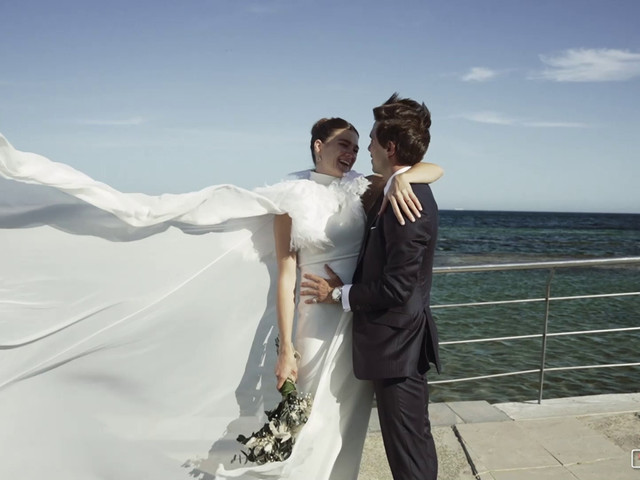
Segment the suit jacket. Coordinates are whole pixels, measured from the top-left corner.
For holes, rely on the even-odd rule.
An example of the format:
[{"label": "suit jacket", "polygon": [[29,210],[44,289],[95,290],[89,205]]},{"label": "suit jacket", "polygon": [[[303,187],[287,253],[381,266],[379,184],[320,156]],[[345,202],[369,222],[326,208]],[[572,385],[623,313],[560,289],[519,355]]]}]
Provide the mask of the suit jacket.
[{"label": "suit jacket", "polygon": [[429,308],[433,261],[438,227],[438,208],[429,186],[424,184],[413,184],[413,190],[423,206],[420,218],[403,226],[399,224],[391,208],[387,208],[381,216],[377,216],[381,199],[371,212],[349,295],[349,301],[353,315],[353,361],[355,376],[360,379],[377,379],[410,376],[426,372],[431,361],[440,372],[437,329]]}]

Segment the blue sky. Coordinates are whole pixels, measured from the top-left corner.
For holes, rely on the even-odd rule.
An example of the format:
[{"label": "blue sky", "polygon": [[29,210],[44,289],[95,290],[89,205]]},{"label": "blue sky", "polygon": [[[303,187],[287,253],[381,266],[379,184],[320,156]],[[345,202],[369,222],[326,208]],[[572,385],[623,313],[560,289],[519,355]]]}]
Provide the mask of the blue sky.
[{"label": "blue sky", "polygon": [[432,143],[425,159],[443,165],[447,174],[433,187],[442,209],[627,212],[640,213],[640,147],[637,140],[640,122],[640,3],[636,0],[396,0],[313,1],[309,0],[208,0],[158,1],[23,0],[1,3],[0,15],[3,19],[0,47],[0,131],[20,150],[33,151],[71,165],[123,191],[184,192],[223,182],[249,187],[275,182],[288,172],[311,167],[308,142],[310,126],[322,116],[342,116],[356,125],[361,135],[361,151],[355,169],[369,174],[368,135],[372,122],[371,108],[396,92],[425,102],[433,112]]}]

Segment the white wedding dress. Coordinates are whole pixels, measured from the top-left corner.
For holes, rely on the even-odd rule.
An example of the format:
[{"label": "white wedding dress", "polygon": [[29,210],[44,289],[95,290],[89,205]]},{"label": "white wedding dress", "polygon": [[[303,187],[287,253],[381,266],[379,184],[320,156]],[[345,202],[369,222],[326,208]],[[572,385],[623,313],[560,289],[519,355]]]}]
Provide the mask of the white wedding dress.
[{"label": "white wedding dress", "polygon": [[356,479],[372,398],[371,386],[354,378],[351,367],[350,316],[334,305],[299,305],[295,343],[302,355],[298,389],[315,395],[313,411],[287,461],[258,466],[231,462],[240,449],[235,436],[256,431],[264,420],[263,411],[276,405],[280,398],[275,389],[275,268],[272,224],[273,214],[288,213],[293,219],[292,244],[299,252],[300,272],[322,273],[326,262],[343,278],[351,279],[365,222],[359,198],[368,182],[354,173],[340,180],[304,171],[294,179],[250,192],[230,186],[218,186],[183,195],[151,196],[121,193],[70,168],[33,154],[16,151],[0,134],[0,251],[4,252],[0,277],[0,426],[0,478],[49,480],[231,478]]}]

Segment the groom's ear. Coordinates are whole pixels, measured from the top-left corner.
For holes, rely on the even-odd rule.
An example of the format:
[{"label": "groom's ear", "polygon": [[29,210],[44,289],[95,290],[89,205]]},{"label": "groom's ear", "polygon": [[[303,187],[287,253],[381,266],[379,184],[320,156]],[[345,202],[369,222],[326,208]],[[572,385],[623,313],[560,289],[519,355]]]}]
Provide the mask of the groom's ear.
[{"label": "groom's ear", "polygon": [[322,147],[322,142],[320,139],[316,139],[314,142],[313,147],[314,145],[314,151],[315,153],[319,153],[320,149],[321,145]]},{"label": "groom's ear", "polygon": [[395,142],[391,141],[389,141],[386,148],[387,157],[392,160],[395,156],[397,151],[396,144]]}]

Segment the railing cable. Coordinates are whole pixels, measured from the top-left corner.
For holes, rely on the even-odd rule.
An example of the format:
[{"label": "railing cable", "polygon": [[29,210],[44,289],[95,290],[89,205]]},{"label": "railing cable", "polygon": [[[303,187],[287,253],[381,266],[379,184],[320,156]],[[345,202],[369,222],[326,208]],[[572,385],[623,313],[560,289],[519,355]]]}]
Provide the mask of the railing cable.
[{"label": "railing cable", "polygon": [[538,373],[539,377],[538,388],[538,403],[542,402],[544,387],[544,372],[607,368],[630,367],[640,366],[640,362],[591,365],[581,365],[557,367],[546,367],[546,360],[547,340],[551,337],[636,331],[640,330],[640,327],[625,327],[565,332],[549,332],[549,319],[552,302],[574,300],[638,296],[640,291],[551,297],[551,287],[556,269],[563,268],[572,268],[620,266],[640,266],[640,257],[625,257],[602,259],[538,262],[441,267],[434,268],[433,274],[474,273],[495,271],[545,269],[549,270],[549,276],[546,283],[545,298],[532,298],[433,305],[432,309],[511,304],[545,302],[545,312],[542,327],[542,333],[523,335],[472,339],[440,342],[441,346],[485,342],[492,342],[541,338],[540,368],[445,380],[429,381],[433,384],[442,384],[528,374]]}]

